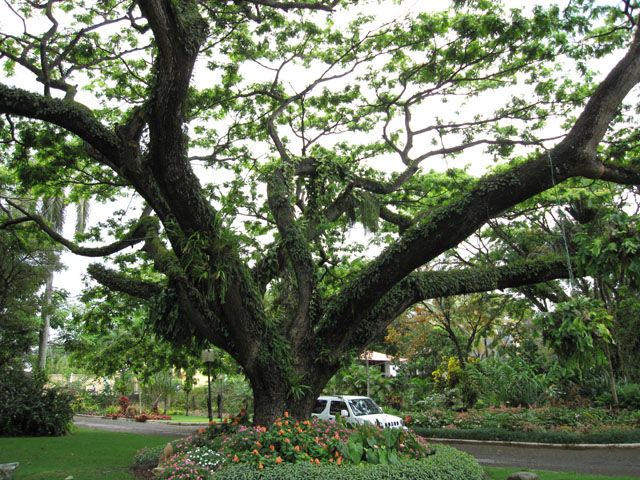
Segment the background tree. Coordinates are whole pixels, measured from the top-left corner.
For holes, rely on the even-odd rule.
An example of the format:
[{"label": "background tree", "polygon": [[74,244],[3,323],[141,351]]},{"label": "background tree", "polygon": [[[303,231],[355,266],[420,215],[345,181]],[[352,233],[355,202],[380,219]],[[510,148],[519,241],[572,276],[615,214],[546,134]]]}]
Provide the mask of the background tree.
[{"label": "background tree", "polygon": [[[636,27],[637,8],[631,1],[605,7],[587,1],[529,11],[505,10],[496,2],[457,1],[444,12],[423,11],[388,22],[355,13],[352,22],[342,10],[357,2],[330,0],[281,2],[244,0],[232,2],[150,0],[85,6],[52,0],[44,4],[12,3],[15,21],[24,31],[3,30],[0,47],[5,72],[30,74],[35,83],[0,84],[5,162],[25,186],[66,184],[72,195],[91,194],[108,201],[119,193],[145,200],[140,218],[127,222],[120,212],[111,221],[116,241],[96,247],[86,240],[105,238],[95,229],[76,243],[62,237],[31,209],[15,207],[73,253],[99,258],[138,245],[137,253],[113,269],[95,263],[88,271],[99,283],[149,302],[149,323],[170,342],[188,338],[210,342],[228,352],[243,368],[253,387],[256,423],[267,423],[287,410],[296,416],[308,416],[317,395],[344,360],[376,338],[393,319],[416,301],[537,283],[568,275],[566,257],[554,254],[478,267],[420,270],[500,214],[569,179],[581,177],[634,186],[640,183],[637,156],[607,155],[600,146],[611,138],[622,144],[633,140],[634,109],[624,101],[640,79],[640,43]],[[480,148],[500,163],[490,176],[464,179],[427,171],[439,159],[450,162],[459,154],[482,155]],[[62,153],[52,158],[38,156],[34,133],[46,133]],[[356,224],[384,249],[373,259],[362,254],[367,241],[352,241]],[[616,62],[608,74],[596,80],[587,62],[606,57]],[[155,269],[156,277],[136,273],[139,267]],[[558,127],[550,134],[543,129],[548,123]],[[476,101],[491,98],[490,108]]]},{"label": "background tree", "polygon": [[481,293],[455,297],[439,298],[426,302],[419,302],[414,308],[414,314],[434,326],[433,333],[444,336],[452,344],[454,353],[462,369],[471,356],[481,356],[480,352],[474,348],[480,346],[480,342],[493,336],[492,328],[504,319],[504,302],[499,296]]},{"label": "background tree", "polygon": [[621,353],[637,355],[637,343],[628,336],[628,331],[634,331],[637,323],[627,315],[635,308],[638,290],[636,280],[638,248],[636,237],[638,202],[636,196],[605,183],[577,181],[568,183],[561,188],[553,190],[541,205],[525,204],[510,211],[504,218],[493,221],[477,241],[468,246],[474,253],[464,259],[465,264],[490,263],[505,258],[525,258],[563,251],[571,258],[572,277],[569,282],[553,282],[516,289],[540,314],[536,316],[536,325],[563,365],[566,379],[573,378],[582,384],[583,373],[593,368],[600,369],[606,368],[614,401],[616,397],[616,377],[624,372],[625,377],[634,381],[633,363],[619,359]]},{"label": "background tree", "polygon": [[[12,211],[8,209],[0,213],[0,249],[3,253],[0,262],[0,367],[5,366],[12,360],[24,362],[31,349],[38,344],[38,332],[41,326],[37,316],[44,314],[41,288],[45,285],[48,272],[61,268],[57,256],[52,246],[39,230],[22,222],[16,223]],[[46,316],[54,315],[59,301],[62,297],[56,296],[55,301],[46,306]]]},{"label": "background tree", "polygon": [[[70,364],[81,367],[97,377],[110,376],[136,376],[142,384],[152,384],[165,385],[164,377],[172,370],[189,369],[202,367],[199,360],[199,351],[190,348],[191,343],[170,343],[155,334],[147,321],[148,315],[148,305],[130,296],[119,294],[99,286],[85,291],[81,298],[84,304],[82,307],[76,307],[61,337],[65,349],[70,355]],[[163,388],[158,395],[162,396],[168,388]],[[129,390],[122,394],[129,394]]]}]

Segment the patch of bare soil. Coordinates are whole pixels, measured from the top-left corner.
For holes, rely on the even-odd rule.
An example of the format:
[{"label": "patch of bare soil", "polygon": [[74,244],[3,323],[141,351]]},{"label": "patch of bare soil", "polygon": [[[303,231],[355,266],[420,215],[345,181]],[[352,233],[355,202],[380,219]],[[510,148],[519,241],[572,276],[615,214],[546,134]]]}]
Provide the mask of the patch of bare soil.
[{"label": "patch of bare soil", "polygon": [[152,471],[157,465],[155,464],[148,464],[130,468],[131,472],[136,479],[143,480],[148,480],[156,478]]}]

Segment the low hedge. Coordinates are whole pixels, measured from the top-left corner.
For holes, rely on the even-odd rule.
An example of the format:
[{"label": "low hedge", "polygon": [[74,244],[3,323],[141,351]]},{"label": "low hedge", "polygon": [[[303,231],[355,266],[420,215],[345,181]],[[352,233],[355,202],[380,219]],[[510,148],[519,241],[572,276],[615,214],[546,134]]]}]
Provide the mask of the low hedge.
[{"label": "low hedge", "polygon": [[594,433],[578,434],[567,432],[541,432],[531,431],[527,432],[485,428],[469,429],[454,429],[424,428],[416,426],[412,428],[418,435],[429,438],[502,441],[565,444],[613,444],[640,443],[640,430],[622,431],[613,431],[601,433]]},{"label": "low hedge", "polygon": [[392,465],[344,465],[340,466],[329,464],[319,466],[308,464],[286,464],[265,468],[260,470],[253,466],[242,464],[234,465],[215,472],[215,480],[371,480],[482,480],[484,476],[483,470],[473,457],[452,447],[441,445],[435,448],[435,454],[418,461],[405,461]]}]

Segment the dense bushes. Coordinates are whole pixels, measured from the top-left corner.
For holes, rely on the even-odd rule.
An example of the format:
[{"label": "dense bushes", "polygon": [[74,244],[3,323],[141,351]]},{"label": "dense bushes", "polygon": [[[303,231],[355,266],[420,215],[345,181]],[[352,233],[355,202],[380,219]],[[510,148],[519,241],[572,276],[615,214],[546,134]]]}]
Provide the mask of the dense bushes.
[{"label": "dense bushes", "polygon": [[309,464],[285,464],[260,470],[246,464],[228,467],[215,473],[215,480],[296,480],[300,479],[321,480],[397,480],[401,479],[412,480],[482,480],[484,471],[472,457],[454,448],[445,446],[438,446],[435,454],[418,461],[401,462],[393,465],[345,465],[339,466],[331,464],[318,466]]},{"label": "dense bushes", "polygon": [[[617,389],[618,399],[617,407],[638,410],[640,410],[640,384],[634,383],[619,385]],[[598,399],[603,405],[613,405],[614,403],[612,394],[609,391],[606,395],[601,395]]]},{"label": "dense bushes", "polygon": [[612,430],[621,430],[640,429],[640,415],[629,410],[617,410],[590,408],[574,409],[559,407],[525,408],[518,407],[502,407],[498,408],[475,409],[459,412],[449,410],[433,409],[411,414],[412,426],[425,429],[472,429],[483,428],[525,432],[562,431],[577,433],[587,433],[602,432]]},{"label": "dense bushes", "polygon": [[54,436],[66,434],[70,428],[73,415],[70,396],[56,388],[45,388],[46,376],[36,373],[29,375],[25,374],[22,370],[15,368],[8,368],[0,371],[0,436]]}]

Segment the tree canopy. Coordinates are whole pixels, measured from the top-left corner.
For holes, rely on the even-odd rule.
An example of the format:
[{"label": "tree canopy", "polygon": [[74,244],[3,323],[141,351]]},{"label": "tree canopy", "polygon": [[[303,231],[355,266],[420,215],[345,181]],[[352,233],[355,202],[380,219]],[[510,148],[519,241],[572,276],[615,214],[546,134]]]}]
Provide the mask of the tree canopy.
[{"label": "tree canopy", "polygon": [[[37,196],[64,192],[70,201],[91,197],[108,205],[121,196],[140,200],[140,218],[129,220],[121,210],[82,237],[66,240],[33,211],[14,204],[9,193],[1,199],[77,255],[114,258],[113,265],[93,264],[88,271],[99,284],[149,302],[149,324],[175,343],[209,342],[227,351],[246,371],[255,396],[255,422],[267,423],[286,410],[299,417],[308,415],[316,397],[347,356],[360,350],[409,306],[421,300],[532,284],[569,275],[566,255],[550,250],[480,266],[445,266],[434,262],[490,221],[501,223],[501,215],[564,182],[612,182],[631,189],[640,184],[634,90],[640,78],[640,43],[636,2],[624,1],[613,6],[587,0],[517,10],[490,0],[457,0],[437,11],[427,1],[407,12],[392,9],[396,3],[340,0],[153,0],[88,2],[49,0],[38,2],[9,1],[14,29],[3,28],[0,47],[6,77],[0,86],[3,171],[10,172],[12,192]],[[461,168],[461,162],[493,164],[492,171],[480,178]],[[601,64],[607,70],[600,76],[593,71]]]}]

